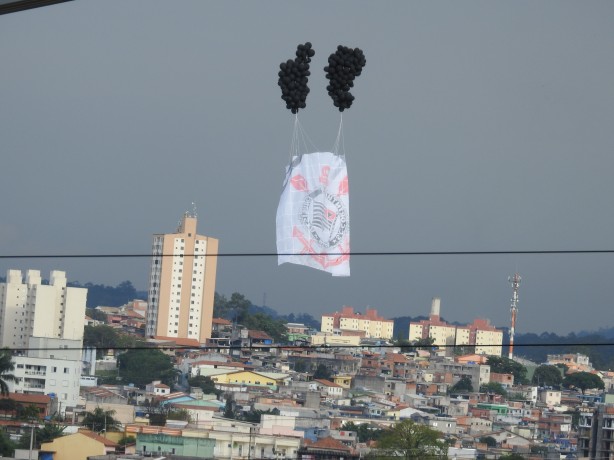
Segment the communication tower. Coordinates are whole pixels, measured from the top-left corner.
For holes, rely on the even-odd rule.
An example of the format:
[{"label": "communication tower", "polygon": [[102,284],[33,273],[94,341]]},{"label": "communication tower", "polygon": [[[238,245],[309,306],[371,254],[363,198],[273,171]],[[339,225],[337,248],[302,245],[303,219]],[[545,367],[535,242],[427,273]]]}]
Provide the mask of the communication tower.
[{"label": "communication tower", "polygon": [[512,286],[513,290],[513,295],[511,301],[511,306],[510,310],[511,314],[511,325],[509,333],[510,338],[509,343],[509,359],[513,359],[513,354],[514,338],[516,322],[519,286],[521,282],[520,274],[516,273],[512,276],[508,277],[508,280]]}]

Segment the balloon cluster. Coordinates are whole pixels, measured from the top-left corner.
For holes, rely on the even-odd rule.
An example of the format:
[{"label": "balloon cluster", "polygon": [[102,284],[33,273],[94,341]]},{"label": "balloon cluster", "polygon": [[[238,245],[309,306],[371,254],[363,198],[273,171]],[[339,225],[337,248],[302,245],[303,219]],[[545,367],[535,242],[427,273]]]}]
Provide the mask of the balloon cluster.
[{"label": "balloon cluster", "polygon": [[360,76],[363,68],[366,64],[366,60],[362,50],[358,48],[351,48],[339,45],[335,53],[331,54],[328,59],[328,66],[323,67],[330,84],[327,87],[328,94],[333,100],[334,106],[338,108],[340,112],[351,107],[354,97],[350,92],[350,88],[354,86],[353,80],[358,76]]},{"label": "balloon cluster", "polygon": [[286,108],[290,110],[294,115],[300,110],[306,108],[306,99],[309,92],[310,91],[307,84],[310,73],[309,68],[309,64],[315,53],[310,42],[297,45],[296,58],[293,60],[289,60],[280,64],[279,78],[278,83],[282,92],[282,98],[286,103]]}]

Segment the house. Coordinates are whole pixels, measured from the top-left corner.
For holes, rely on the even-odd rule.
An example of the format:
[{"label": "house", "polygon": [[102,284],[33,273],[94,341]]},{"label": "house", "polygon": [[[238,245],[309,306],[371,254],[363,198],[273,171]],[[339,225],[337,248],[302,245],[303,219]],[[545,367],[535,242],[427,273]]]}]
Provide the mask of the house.
[{"label": "house", "polygon": [[340,375],[335,375],[333,378],[333,382],[338,385],[346,389],[348,389],[351,387],[352,377],[351,375],[346,375],[338,374]]},{"label": "house", "polygon": [[323,379],[314,379],[312,383],[309,385],[309,389],[313,391],[319,391],[324,395],[333,398],[339,398],[343,396],[343,387],[331,381]]},{"label": "house", "polygon": [[170,394],[171,390],[169,386],[163,383],[159,380],[156,380],[146,385],[146,394],[157,396],[165,396]]},{"label": "house", "polygon": [[49,395],[14,393],[9,393],[6,395],[0,395],[0,418],[12,418],[16,416],[27,407],[33,406],[38,414],[38,419],[43,419],[52,414],[52,400]]},{"label": "house", "polygon": [[234,371],[225,371],[222,369],[216,369],[216,371],[220,371],[224,372],[216,375],[210,375],[212,380],[216,383],[216,387],[224,385],[234,385],[257,386],[269,387],[272,390],[276,390],[278,386],[282,386],[286,384],[289,378],[288,374],[248,371],[244,370]]},{"label": "house", "polygon": [[360,458],[359,454],[351,448],[345,445],[340,441],[336,440],[331,437],[327,437],[312,443],[309,439],[305,439],[303,446],[299,449],[297,457],[300,460],[350,460]]},{"label": "house", "polygon": [[66,460],[85,459],[90,456],[99,455],[105,455],[115,452],[118,445],[112,441],[88,430],[83,430],[76,433],[59,437],[48,443],[42,443],[40,448],[39,459],[44,460]]}]

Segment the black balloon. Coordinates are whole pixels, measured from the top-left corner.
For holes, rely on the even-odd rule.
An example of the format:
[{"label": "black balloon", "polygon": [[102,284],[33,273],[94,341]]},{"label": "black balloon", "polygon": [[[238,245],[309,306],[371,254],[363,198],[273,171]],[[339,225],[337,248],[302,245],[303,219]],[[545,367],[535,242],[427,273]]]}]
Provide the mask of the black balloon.
[{"label": "black balloon", "polygon": [[282,92],[282,99],[286,102],[286,106],[292,113],[296,114],[298,110],[306,108],[306,97],[309,92],[308,83],[308,78],[311,74],[309,70],[309,64],[315,53],[310,42],[297,45],[296,56],[295,60],[289,60],[280,64],[279,78],[278,83]]},{"label": "black balloon", "polygon": [[354,79],[361,74],[363,68],[366,64],[366,60],[362,51],[358,48],[351,48],[339,45],[336,51],[329,56],[328,61],[328,65],[323,68],[329,83],[326,88],[329,95],[332,98],[334,106],[342,112],[346,109],[350,108],[355,98],[349,91],[354,85]]}]

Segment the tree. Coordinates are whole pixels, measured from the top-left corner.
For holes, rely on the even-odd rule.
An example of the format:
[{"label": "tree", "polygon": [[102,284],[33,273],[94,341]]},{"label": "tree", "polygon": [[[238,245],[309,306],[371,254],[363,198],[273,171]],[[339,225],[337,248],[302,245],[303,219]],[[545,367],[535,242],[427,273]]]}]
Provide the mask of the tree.
[{"label": "tree", "polygon": [[14,369],[14,365],[12,361],[12,356],[11,352],[8,348],[0,349],[0,395],[7,395],[9,392],[9,390],[7,382],[15,379],[11,373]]},{"label": "tree", "polygon": [[31,404],[24,406],[20,404],[17,404],[16,411],[18,420],[33,421],[38,421],[41,417],[41,413],[39,409],[35,406]]},{"label": "tree", "polygon": [[322,364],[318,364],[313,376],[314,379],[320,379],[329,380],[332,376],[332,374],[330,370],[326,365]]},{"label": "tree", "polygon": [[[34,438],[33,447],[36,449],[40,449],[41,444],[44,443],[50,442],[59,437],[64,436],[64,431],[66,427],[55,423],[46,423],[41,427],[34,428]],[[17,445],[20,448],[25,449],[29,448],[30,444],[31,430],[29,430],[21,437]]]},{"label": "tree", "polygon": [[174,368],[171,358],[158,349],[131,349],[118,356],[119,372],[122,378],[123,382],[132,383],[141,388],[155,380],[160,380],[167,385],[172,386],[176,380],[177,372]]},{"label": "tree", "polygon": [[500,383],[496,382],[490,382],[486,384],[483,384],[480,388],[480,392],[487,393],[493,393],[505,396],[507,395],[507,391],[505,389]]},{"label": "tree", "polygon": [[490,448],[495,447],[497,446],[497,442],[495,438],[491,436],[484,436],[479,439],[480,442],[485,444]]},{"label": "tree", "polygon": [[118,445],[123,446],[124,446],[137,443],[136,442],[136,438],[134,436],[130,435],[124,436],[118,440]]},{"label": "tree", "polygon": [[252,423],[260,423],[263,415],[268,414],[275,415],[279,415],[279,410],[275,408],[276,409],[270,409],[265,411],[261,410],[253,409],[243,414],[242,419],[244,421]]},{"label": "tree", "polygon": [[385,430],[377,444],[379,452],[385,456],[401,456],[407,459],[433,460],[438,459],[447,459],[448,446],[440,437],[441,433],[425,425],[418,424],[411,420],[403,420],[387,430]]},{"label": "tree", "polygon": [[4,430],[0,430],[0,457],[8,457],[13,458],[13,454],[16,447],[16,445],[10,438]]},{"label": "tree", "polygon": [[470,378],[466,376],[464,377],[463,377],[455,384],[449,389],[450,393],[468,392],[472,392],[474,391],[472,383],[471,378]]},{"label": "tree", "polygon": [[565,388],[576,388],[581,390],[583,395],[587,389],[604,389],[605,387],[603,380],[597,375],[587,372],[574,372],[576,373],[569,374],[563,379],[562,384]]},{"label": "tree", "polygon": [[244,295],[237,292],[231,293],[231,297],[226,303],[226,309],[234,313],[234,317],[238,323],[243,324],[243,322],[249,313],[249,308],[252,303]]},{"label": "tree", "polygon": [[90,429],[94,432],[111,431],[116,431],[121,428],[121,424],[118,420],[114,418],[115,412],[114,410],[105,410],[100,407],[96,407],[93,411],[84,413],[85,415],[82,421],[82,425]]},{"label": "tree", "polygon": [[199,376],[192,377],[188,379],[188,384],[192,387],[197,387],[201,388],[204,394],[214,394],[218,397],[223,392],[215,387],[215,383],[210,377],[198,375]]},{"label": "tree", "polygon": [[558,367],[550,365],[541,365],[536,368],[532,378],[532,383],[541,386],[559,386],[562,382],[563,378],[561,372],[561,371]]},{"label": "tree", "polygon": [[117,344],[118,340],[118,333],[113,327],[106,325],[99,325],[97,326],[85,326],[84,330],[83,343],[85,347],[93,347],[102,353],[106,353],[110,348],[114,348]]},{"label": "tree", "polygon": [[86,315],[93,319],[93,320],[100,321],[106,323],[107,321],[107,315],[102,311],[95,308],[87,308],[86,311]]},{"label": "tree", "polygon": [[373,440],[379,440],[384,432],[386,430],[375,428],[371,428],[368,423],[364,423],[357,425],[352,422],[346,422],[341,429],[347,431],[353,431],[357,433],[358,441],[361,442],[367,442]]},{"label": "tree", "polygon": [[168,412],[167,415],[167,420],[169,419],[174,420],[178,420],[190,422],[191,421],[191,417],[189,411],[186,409],[181,408],[181,409],[170,407]]},{"label": "tree", "polygon": [[232,394],[233,393],[226,393],[225,397],[226,401],[225,402],[225,406],[224,410],[223,417],[231,419],[235,419],[236,417],[236,403]]},{"label": "tree", "polygon": [[247,314],[243,316],[242,324],[248,329],[264,331],[277,343],[287,342],[287,328],[285,324],[282,320],[274,319],[263,313],[257,313],[253,315]]},{"label": "tree", "polygon": [[303,359],[300,359],[294,362],[294,371],[297,372],[305,372],[308,370],[308,366],[307,361]]},{"label": "tree", "polygon": [[435,339],[431,337],[426,337],[428,338],[424,338],[416,340],[413,344],[413,346],[417,349],[423,349],[428,350],[432,349],[434,345]]},{"label": "tree", "polygon": [[514,377],[514,382],[517,384],[523,384],[527,382],[526,373],[527,375],[527,369],[522,364],[518,363],[511,359],[505,357],[493,356],[489,356],[486,364],[490,366],[492,372],[506,374],[512,374]]},{"label": "tree", "polygon": [[511,453],[509,454],[505,454],[499,457],[499,460],[525,460],[527,459],[523,456],[519,454],[515,453]]}]

